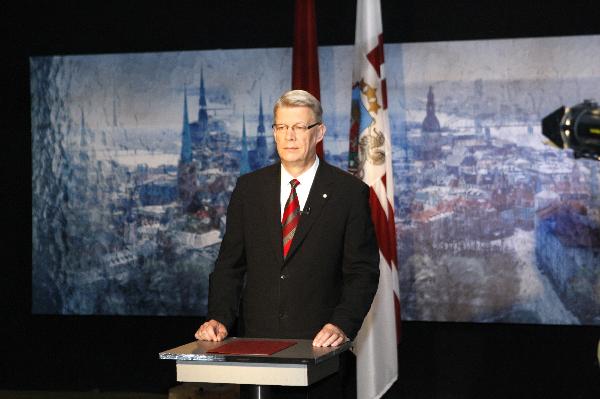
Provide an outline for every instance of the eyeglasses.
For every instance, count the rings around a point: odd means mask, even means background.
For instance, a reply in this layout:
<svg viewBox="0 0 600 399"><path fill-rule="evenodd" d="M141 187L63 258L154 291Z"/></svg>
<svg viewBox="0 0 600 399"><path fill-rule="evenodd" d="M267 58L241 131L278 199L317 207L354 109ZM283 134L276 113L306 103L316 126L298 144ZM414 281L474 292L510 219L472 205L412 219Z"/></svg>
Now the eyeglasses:
<svg viewBox="0 0 600 399"><path fill-rule="evenodd" d="M308 126L301 123L294 124L293 126L289 126L285 124L273 124L272 127L274 132L280 134L286 133L290 127L294 133L299 135L305 133L309 130L316 126L321 124L321 122L316 122Z"/></svg>

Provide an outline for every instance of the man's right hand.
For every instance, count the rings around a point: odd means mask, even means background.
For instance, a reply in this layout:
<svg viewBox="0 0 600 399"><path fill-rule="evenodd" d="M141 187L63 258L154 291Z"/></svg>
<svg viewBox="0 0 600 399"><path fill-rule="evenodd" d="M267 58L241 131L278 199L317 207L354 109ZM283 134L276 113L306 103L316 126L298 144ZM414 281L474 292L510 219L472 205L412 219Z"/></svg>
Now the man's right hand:
<svg viewBox="0 0 600 399"><path fill-rule="evenodd" d="M195 334L195 338L199 340L208 341L221 341L227 337L228 333L227 328L221 323L216 320L212 319L202 324Z"/></svg>

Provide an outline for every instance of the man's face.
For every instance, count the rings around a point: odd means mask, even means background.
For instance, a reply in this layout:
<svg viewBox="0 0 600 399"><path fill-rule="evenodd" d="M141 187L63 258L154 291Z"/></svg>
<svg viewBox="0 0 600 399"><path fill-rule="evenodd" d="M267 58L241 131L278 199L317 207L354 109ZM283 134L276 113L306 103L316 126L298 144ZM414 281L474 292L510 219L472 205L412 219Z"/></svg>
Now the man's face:
<svg viewBox="0 0 600 399"><path fill-rule="evenodd" d="M317 143L323 139L326 130L324 125L320 124L313 127L303 132L297 131L295 133L291 126L309 126L317 122L311 109L303 106L298 106L294 107L280 107L277 111L275 117L275 125L286 125L290 127L280 132L274 132L275 140L279 156L283 164L288 170L291 168L299 168L304 169L310 166L315 159Z"/></svg>

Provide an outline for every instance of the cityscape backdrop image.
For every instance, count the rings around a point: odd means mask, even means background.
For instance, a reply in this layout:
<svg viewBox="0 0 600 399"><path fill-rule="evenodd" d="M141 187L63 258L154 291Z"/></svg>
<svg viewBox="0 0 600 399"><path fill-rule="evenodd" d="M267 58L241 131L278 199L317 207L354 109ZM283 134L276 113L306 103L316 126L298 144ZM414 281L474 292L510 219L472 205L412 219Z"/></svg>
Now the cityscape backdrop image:
<svg viewBox="0 0 600 399"><path fill-rule="evenodd" d="M238 176L277 161L271 130L273 102L291 86L291 48L36 57L31 58L33 311L38 314L205 315L208 282L226 227L226 208ZM561 105L569 106L600 97L600 36L396 44L385 45L386 69L392 140L402 316L406 320L600 325L600 162L573 159L568 152L547 145L541 133L541 119ZM351 98L353 46L320 47L321 96L328 130L324 144L326 161L347 168Z"/></svg>

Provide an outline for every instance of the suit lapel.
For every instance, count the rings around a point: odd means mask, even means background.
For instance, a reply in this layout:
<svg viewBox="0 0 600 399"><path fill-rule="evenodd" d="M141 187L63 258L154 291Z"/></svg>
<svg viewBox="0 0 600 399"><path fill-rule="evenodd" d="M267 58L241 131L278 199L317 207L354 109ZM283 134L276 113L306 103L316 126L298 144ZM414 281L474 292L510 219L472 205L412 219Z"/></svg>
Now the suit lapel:
<svg viewBox="0 0 600 399"><path fill-rule="evenodd" d="M334 181L330 167L321 160L306 202L303 213L301 217L289 251L286 260L290 259L294 254L318 218L328 200L329 194L329 190ZM306 213L309 208L310 212ZM280 247L282 245L280 239Z"/></svg>
<svg viewBox="0 0 600 399"><path fill-rule="evenodd" d="M280 213L280 191L281 167L279 163L273 165L273 170L270 177L265 180L262 203L264 204L264 211L266 231L273 248L276 259L279 264L283 263L283 256Z"/></svg>

